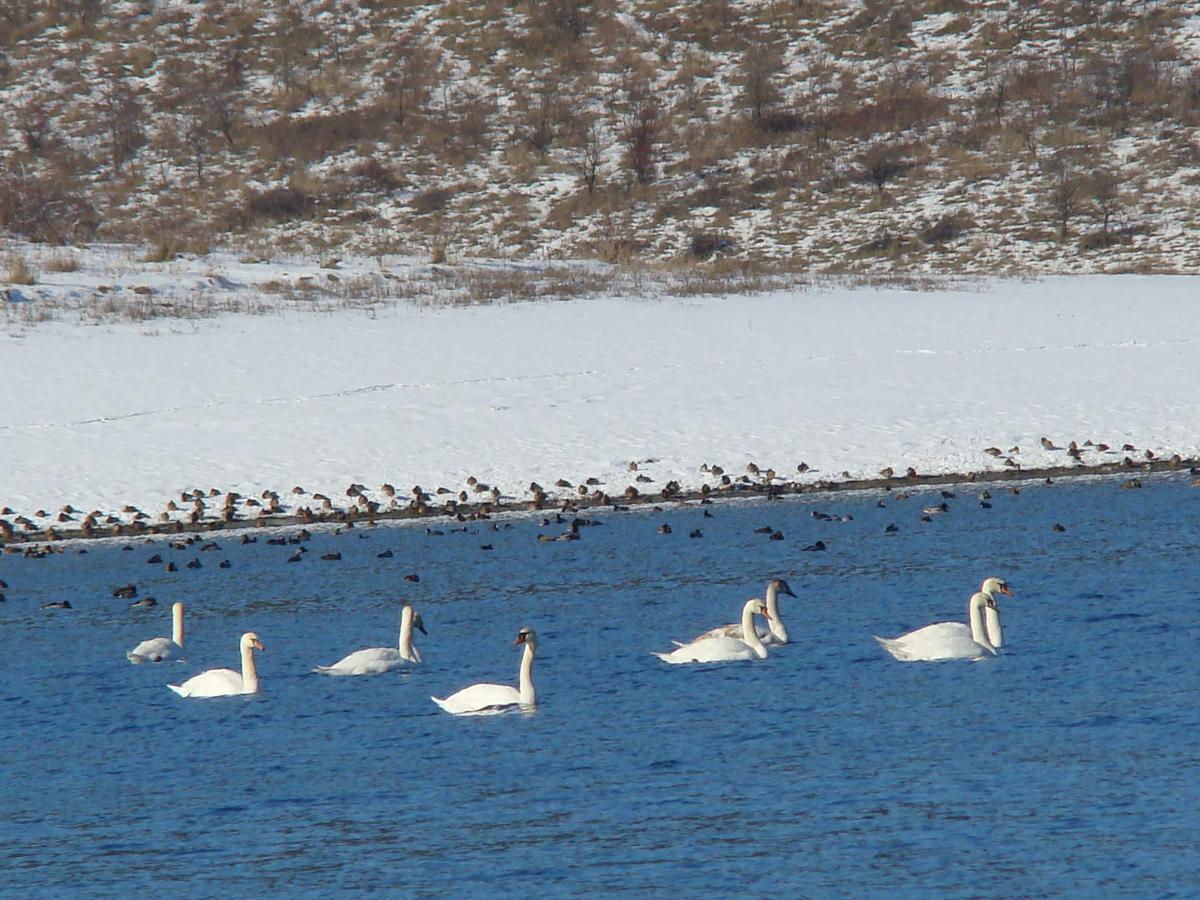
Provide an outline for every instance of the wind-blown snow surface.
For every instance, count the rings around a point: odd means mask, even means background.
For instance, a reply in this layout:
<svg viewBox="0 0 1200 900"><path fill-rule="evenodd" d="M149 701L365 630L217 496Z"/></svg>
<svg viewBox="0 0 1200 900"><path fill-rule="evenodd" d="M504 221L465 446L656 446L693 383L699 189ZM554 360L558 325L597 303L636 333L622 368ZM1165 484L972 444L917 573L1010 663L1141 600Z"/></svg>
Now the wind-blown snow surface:
<svg viewBox="0 0 1200 900"><path fill-rule="evenodd" d="M750 460L794 478L800 460L814 467L809 477L874 476L884 465L930 472L962 472L998 466L982 448L1019 446L1024 467L1069 461L1037 445L1044 434L1060 444L1088 439L1192 455L1200 451L1200 405L1194 388L1200 361L1199 277L1100 276L1023 282L987 282L969 289L929 292L850 289L695 299L601 299L467 307L393 308L371 317L355 311L90 327L55 323L0 337L6 389L0 395L0 502L26 514L63 505L114 510L129 502L152 514L183 489L214 487L253 496L269 487L290 502L293 484L343 499L348 484L460 488L469 474L501 488L506 496L526 497L528 484L598 477L614 495L631 483L630 460L658 460L640 468L660 486L670 477L696 487L705 461L739 475Z"/></svg>

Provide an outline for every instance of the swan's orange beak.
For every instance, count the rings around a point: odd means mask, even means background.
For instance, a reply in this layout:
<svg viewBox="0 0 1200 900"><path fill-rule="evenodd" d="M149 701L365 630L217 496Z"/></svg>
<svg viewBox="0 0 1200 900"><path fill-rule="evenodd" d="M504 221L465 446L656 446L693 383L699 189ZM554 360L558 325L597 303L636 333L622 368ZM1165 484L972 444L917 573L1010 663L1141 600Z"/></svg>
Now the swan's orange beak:
<svg viewBox="0 0 1200 900"><path fill-rule="evenodd" d="M266 650L260 640L256 640L252 642L252 646L256 649L260 651Z"/></svg>
<svg viewBox="0 0 1200 900"><path fill-rule="evenodd" d="M1012 596L1013 592L1011 588L1006 584L1000 587L999 589L1001 593L1007 596Z"/></svg>
<svg viewBox="0 0 1200 900"><path fill-rule="evenodd" d="M766 619L770 621L771 617L767 609L764 607L760 610L760 614Z"/></svg>
<svg viewBox="0 0 1200 900"><path fill-rule="evenodd" d="M514 645L521 644L525 642L525 637L526 637L524 633L519 633L516 637L513 642Z"/></svg>

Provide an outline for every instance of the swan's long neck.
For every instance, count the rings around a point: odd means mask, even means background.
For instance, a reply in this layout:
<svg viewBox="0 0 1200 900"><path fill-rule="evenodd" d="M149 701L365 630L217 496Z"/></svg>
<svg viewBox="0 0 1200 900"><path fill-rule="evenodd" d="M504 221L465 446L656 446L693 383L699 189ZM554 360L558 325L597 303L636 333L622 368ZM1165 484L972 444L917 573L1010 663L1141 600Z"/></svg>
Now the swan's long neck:
<svg viewBox="0 0 1200 900"><path fill-rule="evenodd" d="M413 645L413 615L410 607L406 607L402 615L398 649L401 657L410 662L419 661L420 658Z"/></svg>
<svg viewBox="0 0 1200 900"><path fill-rule="evenodd" d="M241 646L242 664L243 694L258 693L258 681L253 653L255 648L248 643Z"/></svg>
<svg viewBox="0 0 1200 900"><path fill-rule="evenodd" d="M535 705L536 697L532 679L532 670L534 655L534 647L532 642L526 641L524 647L524 651L520 667L519 680L519 702L523 705Z"/></svg>
<svg viewBox="0 0 1200 900"><path fill-rule="evenodd" d="M766 605L770 618L768 626L772 634L782 643L788 643L788 634L779 614L778 610L777 587L772 584L767 587L766 598Z"/></svg>
<svg viewBox="0 0 1200 900"><path fill-rule="evenodd" d="M968 616L972 640L979 644L989 651L995 651L989 639L984 620L984 609L987 604L988 598L986 594L978 592L971 597L968 607Z"/></svg>
<svg viewBox="0 0 1200 900"><path fill-rule="evenodd" d="M993 604L985 607L984 612L985 629L988 638L991 644L994 648L1000 648L1003 644L1003 636L998 608L994 604L994 597Z"/></svg>
<svg viewBox="0 0 1200 900"><path fill-rule="evenodd" d="M754 621L755 607L756 601L747 603L744 607L742 617L742 626L743 642L750 646L755 653L760 659L766 657L767 651L761 640L758 636Z"/></svg>
<svg viewBox="0 0 1200 900"><path fill-rule="evenodd" d="M173 642L182 648L184 640L183 604L178 602L173 605L173 614L172 637Z"/></svg>

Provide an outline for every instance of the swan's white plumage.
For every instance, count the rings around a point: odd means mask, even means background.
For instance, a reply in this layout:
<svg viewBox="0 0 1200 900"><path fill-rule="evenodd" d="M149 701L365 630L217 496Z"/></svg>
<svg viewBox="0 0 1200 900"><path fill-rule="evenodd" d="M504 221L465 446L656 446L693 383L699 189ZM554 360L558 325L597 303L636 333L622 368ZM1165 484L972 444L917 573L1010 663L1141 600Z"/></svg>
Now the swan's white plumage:
<svg viewBox="0 0 1200 900"><path fill-rule="evenodd" d="M796 596L784 579L773 579L768 582L765 594L766 605L769 617L766 626L756 624L756 632L764 645L782 645L788 643L788 633L778 610L778 595L782 593L792 597ZM741 622L716 627L696 637L692 642L720 637L727 637L741 640L743 634ZM675 642L678 647L687 646L681 642Z"/></svg>
<svg viewBox="0 0 1200 900"><path fill-rule="evenodd" d="M993 636L1002 640L994 593L1012 594L1006 582L997 578L989 578L984 581L979 592L973 593L968 603L968 624L957 622L946 622L931 624L892 639L875 636L875 640L896 659L903 661L938 661L958 659L974 659L995 655L998 645L991 640Z"/></svg>
<svg viewBox="0 0 1200 900"><path fill-rule="evenodd" d="M257 693L259 686L253 655L255 649L260 650L264 649L256 634L248 632L241 636L240 644L242 668L241 672L226 668L209 670L198 674L179 685L169 684L169 688L181 696L188 698L202 698Z"/></svg>
<svg viewBox="0 0 1200 900"><path fill-rule="evenodd" d="M182 660L184 653L183 645L184 639L183 616L184 608L183 603L177 601L172 606L172 638L158 637L145 640L126 653L128 660L135 664Z"/></svg>
<svg viewBox="0 0 1200 900"><path fill-rule="evenodd" d="M703 636L667 652L654 652L655 656L669 664L703 663L761 659L767 657L767 651L754 626L754 615L760 615L769 619L766 605L759 598L750 598L744 603L742 617L742 633L750 636L744 639L731 637L727 635Z"/></svg>
<svg viewBox="0 0 1200 900"><path fill-rule="evenodd" d="M528 708L536 704L536 696L532 681L532 667L536 646L536 635L531 629L523 628L518 634L513 644L525 644L519 674L519 688L494 683L480 683L469 686L445 698L430 697L445 712L460 715L498 712L517 706Z"/></svg>
<svg viewBox="0 0 1200 900"><path fill-rule="evenodd" d="M369 648L353 652L330 666L316 666L313 671L319 673L340 676L380 674L412 664L421 663L420 651L413 645L413 627L419 628L422 633L426 633L420 615L416 614L410 605L405 605L402 610L400 634L397 648Z"/></svg>
<svg viewBox="0 0 1200 900"><path fill-rule="evenodd" d="M893 639L874 637L896 659L904 661L934 661L975 658L995 654L990 644L977 641L972 637L970 628L966 624L955 622L945 622L928 625Z"/></svg>

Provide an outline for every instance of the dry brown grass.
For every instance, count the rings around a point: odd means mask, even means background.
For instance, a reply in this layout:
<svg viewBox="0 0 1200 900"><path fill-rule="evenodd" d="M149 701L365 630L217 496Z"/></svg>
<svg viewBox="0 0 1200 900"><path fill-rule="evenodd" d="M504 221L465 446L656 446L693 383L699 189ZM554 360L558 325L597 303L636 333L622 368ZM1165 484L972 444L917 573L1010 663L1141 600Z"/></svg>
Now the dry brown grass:
<svg viewBox="0 0 1200 900"><path fill-rule="evenodd" d="M48 272L65 273L75 272L79 270L79 257L77 253L66 250L59 250L51 253L43 259L42 264L43 269Z"/></svg>
<svg viewBox="0 0 1200 900"><path fill-rule="evenodd" d="M14 253L8 255L5 260L4 271L4 279L7 283L19 285L34 285L37 281L37 271L22 255Z"/></svg>

